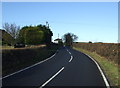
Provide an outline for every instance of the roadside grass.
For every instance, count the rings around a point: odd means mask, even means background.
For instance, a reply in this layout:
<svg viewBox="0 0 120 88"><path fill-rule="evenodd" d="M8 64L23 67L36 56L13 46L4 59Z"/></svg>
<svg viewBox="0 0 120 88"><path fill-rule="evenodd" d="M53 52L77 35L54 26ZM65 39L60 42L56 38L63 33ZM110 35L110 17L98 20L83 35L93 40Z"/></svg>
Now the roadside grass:
<svg viewBox="0 0 120 88"><path fill-rule="evenodd" d="M40 47L36 48L38 47L23 49L14 49L2 50L2 74L3 76L8 75L12 73L22 69L26 67L30 66L47 58L54 54L59 47L58 45L52 45L51 48L44 47Z"/></svg>
<svg viewBox="0 0 120 88"><path fill-rule="evenodd" d="M41 45L28 45L22 48L14 48L14 46L9 46L5 45L1 46L0 44L0 49L4 50L15 49L13 50L18 49L25 49L34 48L45 47L47 45L43 44L39 44Z"/></svg>
<svg viewBox="0 0 120 88"><path fill-rule="evenodd" d="M101 56L94 52L91 52L81 48L78 48L74 47L73 49L77 50L86 54L90 56L96 60L98 62L106 76L109 81L111 86L118 86L120 81L118 73L118 65L111 61L109 61L105 58Z"/></svg>
<svg viewBox="0 0 120 88"><path fill-rule="evenodd" d="M0 49L14 49L14 46L0 46Z"/></svg>

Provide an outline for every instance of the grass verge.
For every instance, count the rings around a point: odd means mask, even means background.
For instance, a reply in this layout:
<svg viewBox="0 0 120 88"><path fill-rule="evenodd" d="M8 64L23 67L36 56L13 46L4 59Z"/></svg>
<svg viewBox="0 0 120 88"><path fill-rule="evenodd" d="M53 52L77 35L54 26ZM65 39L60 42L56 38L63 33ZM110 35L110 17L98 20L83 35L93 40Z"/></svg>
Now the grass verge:
<svg viewBox="0 0 120 88"><path fill-rule="evenodd" d="M109 81L111 86L118 86L119 85L118 81L120 81L118 73L118 65L117 65L114 63L110 61L109 61L105 58L99 55L94 52L91 52L84 49L79 48L75 48L75 46L73 49L80 51L88 55L89 55L97 61L101 67L107 77Z"/></svg>

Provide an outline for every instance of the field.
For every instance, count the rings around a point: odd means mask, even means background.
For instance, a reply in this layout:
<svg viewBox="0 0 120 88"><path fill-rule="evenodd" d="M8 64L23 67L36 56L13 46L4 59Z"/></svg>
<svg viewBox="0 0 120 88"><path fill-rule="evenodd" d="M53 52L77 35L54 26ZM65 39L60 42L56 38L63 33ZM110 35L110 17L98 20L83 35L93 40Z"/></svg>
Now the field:
<svg viewBox="0 0 120 88"><path fill-rule="evenodd" d="M45 47L41 46L43 47L39 46L35 46L30 48L31 47L27 48L29 47L26 48L22 48L10 49L3 49L2 52L2 75L4 76L19 70L26 67L36 63L45 59L49 57L55 53L59 46L58 45L54 45L54 44L50 47L52 48L48 48L44 46Z"/></svg>
<svg viewBox="0 0 120 88"><path fill-rule="evenodd" d="M118 48L118 44L106 43L74 43L74 49L75 49L82 52L87 54L89 55L97 61L101 67L103 71L107 77L109 81L111 86L118 86L120 81L119 76L120 69L118 67L118 63L119 59L117 58L120 56L118 56L120 52Z"/></svg>

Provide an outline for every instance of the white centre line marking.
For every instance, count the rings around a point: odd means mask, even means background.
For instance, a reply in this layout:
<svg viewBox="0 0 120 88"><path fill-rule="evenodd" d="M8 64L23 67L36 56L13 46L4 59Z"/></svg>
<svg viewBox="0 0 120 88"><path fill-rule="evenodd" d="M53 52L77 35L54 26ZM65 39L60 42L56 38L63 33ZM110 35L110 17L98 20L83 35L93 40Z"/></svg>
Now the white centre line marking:
<svg viewBox="0 0 120 88"><path fill-rule="evenodd" d="M68 49L66 49L69 54L71 55L71 51L70 53Z"/></svg>
<svg viewBox="0 0 120 88"><path fill-rule="evenodd" d="M64 67L63 67L54 75L47 81L40 87L38 88L41 88L45 86L47 84L54 78L61 72L64 70Z"/></svg>
<svg viewBox="0 0 120 88"><path fill-rule="evenodd" d="M67 51L71 56L70 60L68 61L71 62L73 58L73 57L71 53L71 51L70 53L68 49L66 49Z"/></svg>
<svg viewBox="0 0 120 88"><path fill-rule="evenodd" d="M71 52L68 53L71 55Z"/></svg>
<svg viewBox="0 0 120 88"><path fill-rule="evenodd" d="M67 50L69 53L68 49Z"/></svg>
<svg viewBox="0 0 120 88"><path fill-rule="evenodd" d="M71 58L69 61L70 63L72 61L73 57L72 55Z"/></svg>

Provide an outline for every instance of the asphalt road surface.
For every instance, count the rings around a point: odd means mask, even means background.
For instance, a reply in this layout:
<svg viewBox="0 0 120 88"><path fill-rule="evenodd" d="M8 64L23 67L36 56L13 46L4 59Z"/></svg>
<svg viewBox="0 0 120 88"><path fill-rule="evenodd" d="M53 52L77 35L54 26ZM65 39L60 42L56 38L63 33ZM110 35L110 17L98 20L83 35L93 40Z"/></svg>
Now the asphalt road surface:
<svg viewBox="0 0 120 88"><path fill-rule="evenodd" d="M37 88L44 88L52 86L52 88L55 87L73 87L78 86L76 87L85 86L93 86L97 88L102 87L107 88L104 80L99 70L94 61L92 61L89 57L82 53L67 47L61 47L56 54L55 54L48 60L35 66L18 73L15 74L7 77L3 79L2 78L2 82L3 88L7 88L9 87L14 88L12 87L18 88L19 85L19 88L27 87L30 88L30 87Z"/></svg>

